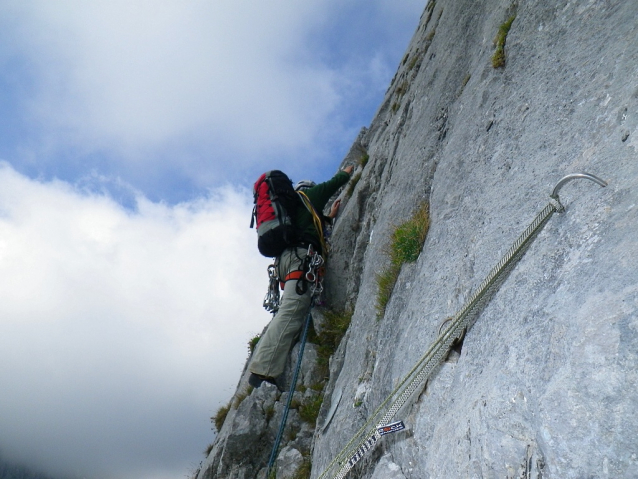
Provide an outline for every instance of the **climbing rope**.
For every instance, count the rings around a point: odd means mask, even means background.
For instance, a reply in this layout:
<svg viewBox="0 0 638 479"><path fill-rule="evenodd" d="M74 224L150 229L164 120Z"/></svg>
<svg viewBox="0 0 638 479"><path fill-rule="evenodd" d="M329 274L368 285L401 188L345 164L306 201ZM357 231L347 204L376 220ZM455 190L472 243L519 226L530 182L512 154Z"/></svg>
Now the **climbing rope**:
<svg viewBox="0 0 638 479"><path fill-rule="evenodd" d="M342 479L363 456L373 448L386 429L399 423L389 424L399 410L412 398L417 396L414 392L421 391L432 372L442 361L455 341L461 337L471 326L476 315L487 302L539 233L555 212L563 212L564 208L560 202L558 192L563 185L571 180L579 178L589 179L604 187L607 183L594 175L583 173L565 176L557 185L550 196L549 202L491 271L472 296L452 319L443 324L445 327L430 347L390 394L373 413L366 422L324 470L319 479L331 478Z"/></svg>
<svg viewBox="0 0 638 479"><path fill-rule="evenodd" d="M270 456L266 475L266 479L270 477L271 470L275 462L289 413L291 403L295 389L301 365L309 328L312 316L311 317L312 302L307 315L301 339L297 363L293 376L280 426Z"/></svg>
<svg viewBox="0 0 638 479"><path fill-rule="evenodd" d="M328 254L328 246L325 239L324 234L323 223L320 215L317 211L308 197L302 190L297 192L306 208L312 216L313 222L319 237L323 254L326 255Z"/></svg>

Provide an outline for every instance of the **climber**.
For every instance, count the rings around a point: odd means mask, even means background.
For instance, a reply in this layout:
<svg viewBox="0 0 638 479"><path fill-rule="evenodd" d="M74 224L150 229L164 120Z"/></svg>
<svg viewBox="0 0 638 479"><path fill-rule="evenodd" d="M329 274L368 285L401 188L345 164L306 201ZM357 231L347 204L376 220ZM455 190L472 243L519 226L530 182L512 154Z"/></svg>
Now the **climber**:
<svg viewBox="0 0 638 479"><path fill-rule="evenodd" d="M286 249L275 260L276 271L280 280L284 285L284 290L279 308L255 348L249 367L249 384L257 388L265 381L275 385L282 393L285 388L283 374L288 354L298 337L303 327L305 318L311 305L312 293L311 288L296 286L304 284L304 264L310 244L319 254L325 254L322 250L322 240L315 226L312 213L301 205L294 216L296 222L295 227L301 239L299 243ZM318 184L306 179L297 183L295 190L303 192L310 201L317 212L321 212L332 195L349 180L353 167L349 166L337 173L331 180ZM327 218L335 218L340 202L335 201ZM289 281L291 286L287 287Z"/></svg>

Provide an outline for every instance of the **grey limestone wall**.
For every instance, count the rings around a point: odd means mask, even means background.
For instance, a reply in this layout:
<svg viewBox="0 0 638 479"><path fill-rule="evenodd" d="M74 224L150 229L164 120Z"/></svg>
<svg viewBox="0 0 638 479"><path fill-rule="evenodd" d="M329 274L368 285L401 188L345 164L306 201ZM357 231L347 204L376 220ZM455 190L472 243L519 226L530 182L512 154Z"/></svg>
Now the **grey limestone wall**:
<svg viewBox="0 0 638 479"><path fill-rule="evenodd" d="M354 162L364 151L370 156L351 197L345 197L343 211L333 233L333 252L326 282L330 308L355 310L350 327L333 358L317 427L303 433L305 443L291 441L281 457L295 463L294 443L312 457L311 477L316 478L434 340L442 320L455 314L548 200L553 187L564 175L585 171L601 177L610 183L605 189L584 179L568 183L560 192L566 212L554 216L479 315L457 350L436 370L422 393L399 414L408 430L385 437L353 471L351 477L413 479L463 477L533 478L638 477L638 192L638 2L616 0L536 0L513 2L501 0L437 0L426 7L419 27L371 125L363 130L346 162ZM393 227L408 217L423 200L430 203L431 228L418 261L404 266L384 316L376 318L377 276L388 264L387 247ZM227 445L240 430L268 431L259 411L276 398L272 390L253 393L231 417L201 471L201 477L239 478L260 476L258 461L245 468ZM507 37L505 67L495 69L490 62L499 25L516 15ZM331 424L324 428L328 410L340 396ZM295 477L282 465L280 477ZM260 436L267 444L273 431Z"/></svg>

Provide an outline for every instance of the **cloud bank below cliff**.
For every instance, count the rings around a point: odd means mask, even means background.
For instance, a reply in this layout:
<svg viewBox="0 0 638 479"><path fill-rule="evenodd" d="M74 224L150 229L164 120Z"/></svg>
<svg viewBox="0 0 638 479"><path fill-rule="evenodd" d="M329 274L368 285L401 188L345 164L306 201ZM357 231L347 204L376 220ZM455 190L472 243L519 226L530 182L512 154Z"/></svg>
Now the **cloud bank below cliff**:
<svg viewBox="0 0 638 479"><path fill-rule="evenodd" d="M3 391L0 401L0 450L7 458L33 465L51 473L76 474L91 477L162 477L151 465L169 470L174 478L186 473L186 459L204 448L212 436L207 419L230 397L248 350L243 346L269 319L261 304L267 260L256 253L254 232L247 228L251 207L249 194L226 187L212 192L207 198L170 207L139 198L138 212L132 214L107 197L78 191L61 182L32 182L4 164L0 168L0 269L3 277L0 292L0 381Z"/></svg>
<svg viewBox="0 0 638 479"><path fill-rule="evenodd" d="M248 229L251 184L261 172L279 167L295 178L329 179L361 127L369 123L399 62L426 1L416 0L269 2L135 1L32 0L0 3L0 317L0 387L0 455L49 471L101 479L183 477L186 467L196 467L213 436L208 419L231 396L247 353L246 340L261 330L269 318L260 306L266 286L265 260L256 253L254 233Z"/></svg>

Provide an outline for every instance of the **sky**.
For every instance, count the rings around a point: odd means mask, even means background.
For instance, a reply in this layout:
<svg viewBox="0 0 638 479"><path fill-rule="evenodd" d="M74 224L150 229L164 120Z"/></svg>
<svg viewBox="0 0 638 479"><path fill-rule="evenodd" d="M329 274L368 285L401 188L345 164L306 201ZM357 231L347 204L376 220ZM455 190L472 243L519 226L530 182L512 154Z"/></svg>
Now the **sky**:
<svg viewBox="0 0 638 479"><path fill-rule="evenodd" d="M266 289L268 259L258 255L254 230L249 230L252 184L263 171L280 168L296 180L307 178L322 182L332 176L362 127L368 126L405 52L425 6L425 0L307 0L303 2L250 0L124 0L0 0L0 457L53 475L94 479L169 479L186 477L197 468L214 436L209 418L232 397L247 356L247 343L271 318L261 306Z"/></svg>

